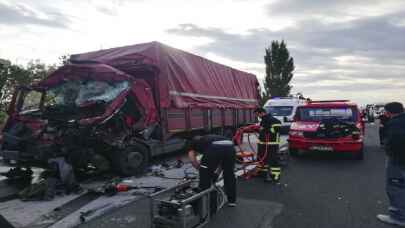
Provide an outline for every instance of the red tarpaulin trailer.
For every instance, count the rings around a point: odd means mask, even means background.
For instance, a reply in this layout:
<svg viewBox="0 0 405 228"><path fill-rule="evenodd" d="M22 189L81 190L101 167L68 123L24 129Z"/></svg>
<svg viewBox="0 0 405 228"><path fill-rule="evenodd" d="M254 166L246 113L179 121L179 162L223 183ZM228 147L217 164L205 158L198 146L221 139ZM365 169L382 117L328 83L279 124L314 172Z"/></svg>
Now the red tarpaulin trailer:
<svg viewBox="0 0 405 228"><path fill-rule="evenodd" d="M258 104L258 95L257 88L259 85L255 75L237 70L214 62L193 54L185 52L181 50L173 48L158 42L146 43L74 55L71 58L72 62L96 62L106 64L138 78L143 78L150 82L153 86L158 88L158 101L161 108L175 107L178 108L195 107L216 108L255 108Z"/></svg>

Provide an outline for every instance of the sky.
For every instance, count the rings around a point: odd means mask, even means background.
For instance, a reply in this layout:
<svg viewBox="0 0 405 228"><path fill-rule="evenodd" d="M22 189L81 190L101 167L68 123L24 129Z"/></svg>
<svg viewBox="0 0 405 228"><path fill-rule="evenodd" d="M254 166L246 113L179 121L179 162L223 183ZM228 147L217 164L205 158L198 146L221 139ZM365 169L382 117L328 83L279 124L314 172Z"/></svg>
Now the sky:
<svg viewBox="0 0 405 228"><path fill-rule="evenodd" d="M50 64L58 62L59 56L152 41L158 41L177 48L182 49L235 68L255 74L261 82L265 75L264 55L272 40L284 40L295 62L296 68L292 82L293 93L301 92L312 99L350 99L361 104L394 101L405 101L405 0L208 0L72 0L0 0L0 58L8 59L17 64L24 64L33 59L37 59Z"/></svg>

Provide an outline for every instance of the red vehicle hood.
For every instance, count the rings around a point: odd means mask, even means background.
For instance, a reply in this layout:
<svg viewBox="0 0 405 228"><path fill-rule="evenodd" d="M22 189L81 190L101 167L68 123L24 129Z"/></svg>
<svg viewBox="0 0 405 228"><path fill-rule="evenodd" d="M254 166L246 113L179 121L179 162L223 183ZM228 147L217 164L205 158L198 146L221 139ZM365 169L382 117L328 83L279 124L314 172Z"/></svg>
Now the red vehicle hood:
<svg viewBox="0 0 405 228"><path fill-rule="evenodd" d="M291 124L291 130L304 131L311 132L315 132L319 128L320 122L312 122L302 121L298 121Z"/></svg>

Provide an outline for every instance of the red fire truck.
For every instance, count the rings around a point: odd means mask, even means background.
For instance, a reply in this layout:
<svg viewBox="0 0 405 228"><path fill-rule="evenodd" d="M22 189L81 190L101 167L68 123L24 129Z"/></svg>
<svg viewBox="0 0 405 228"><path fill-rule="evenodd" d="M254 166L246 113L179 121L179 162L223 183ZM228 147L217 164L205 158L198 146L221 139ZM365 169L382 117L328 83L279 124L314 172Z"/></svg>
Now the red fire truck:
<svg viewBox="0 0 405 228"><path fill-rule="evenodd" d="M363 160L363 148L364 126L358 106L354 103L346 100L335 100L331 101L312 101L304 105L297 108L295 118L290 130L288 139L290 152L292 155L299 154L310 151L333 152L348 152L352 153L354 158L359 160Z"/></svg>

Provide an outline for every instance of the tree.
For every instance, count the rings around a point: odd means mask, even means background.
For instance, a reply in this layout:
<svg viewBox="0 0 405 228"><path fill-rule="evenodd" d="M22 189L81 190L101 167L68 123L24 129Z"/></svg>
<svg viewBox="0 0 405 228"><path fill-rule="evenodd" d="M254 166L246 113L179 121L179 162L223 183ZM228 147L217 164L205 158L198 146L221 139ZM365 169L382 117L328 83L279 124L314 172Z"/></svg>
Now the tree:
<svg viewBox="0 0 405 228"><path fill-rule="evenodd" d="M51 72L55 70L55 66L46 65L38 60L30 61L25 67L19 65L13 64L9 61L4 61L4 60L0 62L0 111L4 111L11 99L12 94L14 90L17 85L29 85L32 83L37 82L45 78Z"/></svg>
<svg viewBox="0 0 405 228"><path fill-rule="evenodd" d="M264 82L264 91L261 97L263 102L272 97L276 97L281 96L281 97L288 96L292 87L293 86L288 85L293 77L293 72L295 68L293 58L291 57L284 41L272 41L271 46L265 50L266 53L264 57L264 61L266 65L266 76Z"/></svg>
<svg viewBox="0 0 405 228"><path fill-rule="evenodd" d="M68 54L64 54L66 55L63 55L58 58L59 60L59 66L63 66L69 64L70 62L70 55Z"/></svg>

